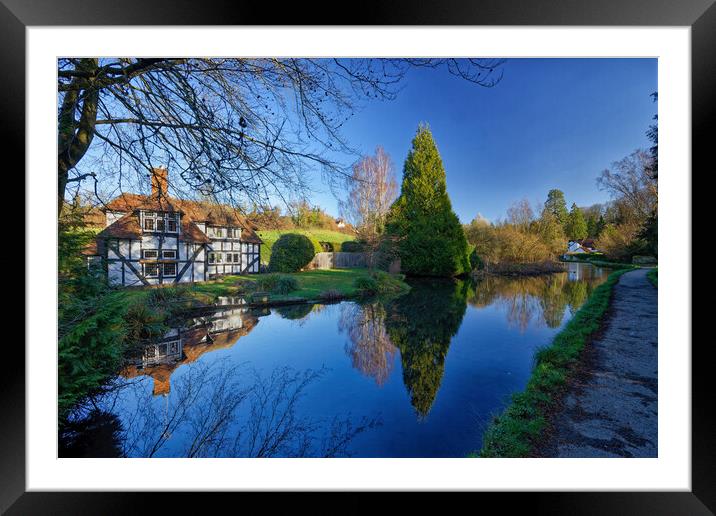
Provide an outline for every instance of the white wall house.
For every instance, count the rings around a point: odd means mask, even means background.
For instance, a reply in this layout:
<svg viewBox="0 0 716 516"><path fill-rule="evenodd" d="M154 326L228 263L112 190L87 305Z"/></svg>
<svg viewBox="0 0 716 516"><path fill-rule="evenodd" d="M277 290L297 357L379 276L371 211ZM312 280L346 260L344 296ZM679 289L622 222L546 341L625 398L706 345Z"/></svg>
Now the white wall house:
<svg viewBox="0 0 716 516"><path fill-rule="evenodd" d="M587 252L578 241L569 241L568 244L567 249L567 253L576 254L581 253L585 253Z"/></svg>
<svg viewBox="0 0 716 516"><path fill-rule="evenodd" d="M261 240L241 216L229 207L212 205L208 203L170 198L167 194L167 169L154 169L152 176L152 195L123 194L108 203L105 210L106 226L97 236L95 255L88 257L88 261L100 259L106 270L110 285L128 286L205 281L217 275L258 273Z"/></svg>

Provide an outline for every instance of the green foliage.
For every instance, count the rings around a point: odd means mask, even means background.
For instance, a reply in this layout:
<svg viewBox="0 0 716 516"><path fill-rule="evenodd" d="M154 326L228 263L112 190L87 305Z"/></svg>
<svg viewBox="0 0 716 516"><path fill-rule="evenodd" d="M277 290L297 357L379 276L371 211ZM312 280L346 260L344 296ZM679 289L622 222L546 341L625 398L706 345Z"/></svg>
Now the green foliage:
<svg viewBox="0 0 716 516"><path fill-rule="evenodd" d="M656 267L647 273L647 279L651 282L654 287L658 288L658 270Z"/></svg>
<svg viewBox="0 0 716 516"><path fill-rule="evenodd" d="M543 434L547 423L546 417L557 405L562 388L573 371L586 342L599 328L603 317L609 306L612 290L618 279L626 270L612 272L606 282L594 289L591 296L560 333L556 335L551 345L538 351L536 355L535 366L525 391L513 395L510 405L499 415L495 416L483 435L483 443L479 457L526 457L531 455L535 445Z"/></svg>
<svg viewBox="0 0 716 516"><path fill-rule="evenodd" d="M362 242L352 241L344 241L341 245L341 252L362 252L365 250L365 246Z"/></svg>
<svg viewBox="0 0 716 516"><path fill-rule="evenodd" d="M579 209L574 202L568 217L568 221L564 231L571 240L581 240L587 237L588 233L587 224L580 207Z"/></svg>
<svg viewBox="0 0 716 516"><path fill-rule="evenodd" d="M421 124L412 143L412 148L405 162L400 196L391 207L387 220L386 233L396 241L397 252L401 259L401 268L409 274L428 276L456 276L470 271L467 242L458 218L452 210L446 187L446 179L443 164L430 130Z"/></svg>
<svg viewBox="0 0 716 516"><path fill-rule="evenodd" d="M468 251L469 261L471 270L475 270L483 268L484 265L477 252L475 245L469 243Z"/></svg>
<svg viewBox="0 0 716 516"><path fill-rule="evenodd" d="M294 276L283 274L272 274L259 275L254 284L257 290L261 291L270 292L276 294L280 294L284 295L299 289L299 282Z"/></svg>
<svg viewBox="0 0 716 516"><path fill-rule="evenodd" d="M369 276L367 277L360 277L355 279L354 285L361 295L375 295L378 291L378 281L374 278Z"/></svg>
<svg viewBox="0 0 716 516"><path fill-rule="evenodd" d="M262 238L263 244L260 248L261 252L261 263L269 264L273 246L283 234L301 234L310 238L314 244L315 252L323 252L323 248L321 242L328 243L332 245L341 244L341 250L346 251L346 249L342 247L344 242L351 241L354 237L348 234L326 229L315 229L277 230L268 230L258 231L258 235Z"/></svg>
<svg viewBox="0 0 716 516"><path fill-rule="evenodd" d="M296 272L306 266L313 258L317 252L321 252L322 248L316 240L304 235L293 233L288 233L281 236L273 246L269 268L270 272L286 272L284 273Z"/></svg>
<svg viewBox="0 0 716 516"><path fill-rule="evenodd" d="M547 212L554 216L561 225L564 226L568 223L568 215L564 193L558 189L553 189L548 192L547 199L544 206Z"/></svg>
<svg viewBox="0 0 716 516"><path fill-rule="evenodd" d="M400 275L390 274L384 271L378 270L371 270L369 276L357 277L353 284L360 296L375 295L392 295L401 294L408 291L409 287L403 282L404 276Z"/></svg>

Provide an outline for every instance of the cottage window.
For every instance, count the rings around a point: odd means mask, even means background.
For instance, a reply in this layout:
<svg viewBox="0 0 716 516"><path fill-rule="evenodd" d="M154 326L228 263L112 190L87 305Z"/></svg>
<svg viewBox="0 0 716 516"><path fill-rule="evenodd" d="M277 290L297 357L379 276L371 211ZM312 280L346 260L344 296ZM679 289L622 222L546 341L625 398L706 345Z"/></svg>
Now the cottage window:
<svg viewBox="0 0 716 516"><path fill-rule="evenodd" d="M239 253L234 253L234 261L235 263L239 263L240 261L240 257Z"/></svg>
<svg viewBox="0 0 716 516"><path fill-rule="evenodd" d="M231 263L233 260L232 253L227 253L226 256L226 261L227 263Z"/></svg>
<svg viewBox="0 0 716 516"><path fill-rule="evenodd" d="M208 254L208 261L210 264L215 263L215 253L211 252L209 253Z"/></svg>
<svg viewBox="0 0 716 516"><path fill-rule="evenodd" d="M176 259L176 250L163 250L162 253L162 258L165 259Z"/></svg>
<svg viewBox="0 0 716 516"><path fill-rule="evenodd" d="M146 259L157 259L158 257L158 251L156 250L150 250L146 249L144 250L143 251L143 258Z"/></svg>
<svg viewBox="0 0 716 516"><path fill-rule="evenodd" d="M153 278L159 276L159 264L157 263L145 263L144 266L144 276Z"/></svg>
<svg viewBox="0 0 716 516"><path fill-rule="evenodd" d="M163 266L163 276L166 277L172 277L176 276L176 263L171 262L169 263L164 263Z"/></svg>
<svg viewBox="0 0 716 516"><path fill-rule="evenodd" d="M144 231L153 232L178 232L178 224L179 214L176 213L141 212L142 222L142 227Z"/></svg>

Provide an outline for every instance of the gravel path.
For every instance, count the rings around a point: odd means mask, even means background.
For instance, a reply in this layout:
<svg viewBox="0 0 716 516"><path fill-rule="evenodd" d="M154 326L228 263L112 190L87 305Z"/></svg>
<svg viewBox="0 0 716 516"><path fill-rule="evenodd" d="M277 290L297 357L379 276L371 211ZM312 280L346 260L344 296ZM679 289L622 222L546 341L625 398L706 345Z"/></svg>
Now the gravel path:
<svg viewBox="0 0 716 516"><path fill-rule="evenodd" d="M589 347L583 367L577 375L561 409L553 418L554 431L539 455L550 457L657 457L658 450L657 443L657 289L645 278L648 270L640 269L623 274L614 288L612 303L605 328Z"/></svg>

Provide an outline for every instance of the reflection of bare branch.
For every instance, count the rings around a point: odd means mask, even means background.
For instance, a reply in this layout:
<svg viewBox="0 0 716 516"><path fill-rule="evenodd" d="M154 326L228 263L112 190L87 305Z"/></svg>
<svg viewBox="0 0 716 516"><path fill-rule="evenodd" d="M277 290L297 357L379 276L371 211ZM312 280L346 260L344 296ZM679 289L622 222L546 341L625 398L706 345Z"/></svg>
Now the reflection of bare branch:
<svg viewBox="0 0 716 516"><path fill-rule="evenodd" d="M339 322L339 330L348 332L349 340L345 348L346 352L351 358L353 366L364 374L373 378L379 386L383 385L389 377L393 367L396 350L390 339L385 326L385 320L386 314L384 306L380 303L359 304L348 303L341 306L341 318Z"/></svg>
<svg viewBox="0 0 716 516"><path fill-rule="evenodd" d="M233 366L225 359L210 364L196 363L188 365L168 396L155 397L145 387L144 382L132 382L122 391L103 400L101 404L103 409L116 404L135 407L134 413L122 413L122 447L124 456L151 457L161 455L192 457L292 457L348 455L348 446L355 436L379 424L375 419L365 418L356 423L349 417L344 418L336 417L330 424L300 415L298 405L308 387L323 375L324 370L297 372L287 368L278 368L265 378L255 371L250 375L240 375L245 369L240 366ZM250 380L248 386L240 381L241 376ZM322 429L326 429L326 435L321 435Z"/></svg>

